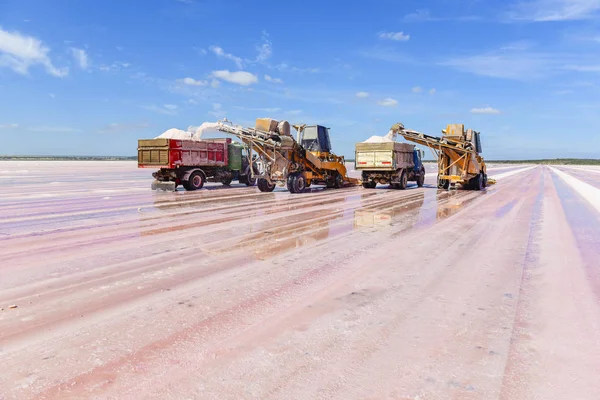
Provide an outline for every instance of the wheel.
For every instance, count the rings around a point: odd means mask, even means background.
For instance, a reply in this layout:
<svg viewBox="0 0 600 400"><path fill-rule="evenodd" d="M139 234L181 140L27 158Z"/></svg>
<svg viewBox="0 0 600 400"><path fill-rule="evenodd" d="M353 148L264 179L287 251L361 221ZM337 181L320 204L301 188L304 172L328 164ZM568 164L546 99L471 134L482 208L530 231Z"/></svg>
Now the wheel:
<svg viewBox="0 0 600 400"><path fill-rule="evenodd" d="M402 190L406 189L407 185L407 176L406 171L403 171L401 175L400 181L398 184L397 188Z"/></svg>
<svg viewBox="0 0 600 400"><path fill-rule="evenodd" d="M471 182L473 190L482 190L483 188L483 174L481 173L476 176L477 177L472 178Z"/></svg>
<svg viewBox="0 0 600 400"><path fill-rule="evenodd" d="M290 174L289 173L286 184L287 188L290 193L294 193L294 173Z"/></svg>
<svg viewBox="0 0 600 400"><path fill-rule="evenodd" d="M205 179L204 174L200 171L194 171L189 177L188 181L187 182L188 184L186 188L188 190L198 190L202 188L204 184Z"/></svg>
<svg viewBox="0 0 600 400"><path fill-rule="evenodd" d="M232 179L231 178L227 178L221 181L221 183L225 186L230 186L230 185L232 181Z"/></svg>
<svg viewBox="0 0 600 400"><path fill-rule="evenodd" d="M303 174L301 173L296 173L292 175L294 176L293 180L293 193L301 193L305 190L306 186L306 180Z"/></svg>
<svg viewBox="0 0 600 400"><path fill-rule="evenodd" d="M450 181L445 179L440 179L438 175L438 188L441 189L445 189L445 190L449 189L450 185Z"/></svg>
<svg viewBox="0 0 600 400"><path fill-rule="evenodd" d="M337 173L336 177L335 178L334 187L339 189L343 187L343 178L341 174Z"/></svg>
<svg viewBox="0 0 600 400"><path fill-rule="evenodd" d="M257 180L256 177L254 177L247 175L244 181L244 183L248 186L252 186L256 185Z"/></svg>
<svg viewBox="0 0 600 400"><path fill-rule="evenodd" d="M259 178L257 184L260 191L263 192L271 192L274 190L275 186L275 184L269 184L269 182L265 179L261 178L260 180Z"/></svg>
<svg viewBox="0 0 600 400"><path fill-rule="evenodd" d="M417 179L417 183L418 187L423 187L425 178L423 170L420 175L419 175Z"/></svg>
<svg viewBox="0 0 600 400"><path fill-rule="evenodd" d="M370 189L371 189L375 188L377 183L374 181L363 181L362 184L363 188Z"/></svg>
<svg viewBox="0 0 600 400"><path fill-rule="evenodd" d="M488 179L487 174L484 173L483 176L483 188L487 187L487 185Z"/></svg>

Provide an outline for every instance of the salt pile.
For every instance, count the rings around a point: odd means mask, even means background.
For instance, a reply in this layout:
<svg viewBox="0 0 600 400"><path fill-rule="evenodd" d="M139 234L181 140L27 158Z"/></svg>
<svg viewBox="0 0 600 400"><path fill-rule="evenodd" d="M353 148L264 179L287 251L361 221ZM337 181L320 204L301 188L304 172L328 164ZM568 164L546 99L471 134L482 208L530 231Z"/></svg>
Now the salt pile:
<svg viewBox="0 0 600 400"><path fill-rule="evenodd" d="M210 131L217 132L218 123L210 122L205 122L198 126L192 126L188 127L187 131L182 130L175 128L169 129L160 135L154 139L162 138L184 140L201 140L202 135Z"/></svg>
<svg viewBox="0 0 600 400"><path fill-rule="evenodd" d="M384 136L379 136L375 135L370 137L370 138L363 142L364 143L379 143L394 142L395 140L395 136L394 132L391 130Z"/></svg>

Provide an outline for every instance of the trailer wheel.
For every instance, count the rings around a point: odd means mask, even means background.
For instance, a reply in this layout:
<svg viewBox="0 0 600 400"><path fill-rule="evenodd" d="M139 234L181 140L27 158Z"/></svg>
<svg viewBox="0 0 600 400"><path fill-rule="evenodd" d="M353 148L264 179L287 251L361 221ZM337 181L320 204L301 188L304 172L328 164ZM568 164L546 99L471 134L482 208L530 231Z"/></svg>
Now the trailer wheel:
<svg viewBox="0 0 600 400"><path fill-rule="evenodd" d="M271 192L274 190L275 186L275 184L269 184L269 183L266 179L262 178L260 178L257 183L258 187L261 192Z"/></svg>
<svg viewBox="0 0 600 400"><path fill-rule="evenodd" d="M198 190L202 188L204 184L205 179L204 174L200 171L196 171L192 172L187 182L187 186L186 186L184 181L184 187L188 190Z"/></svg>
<svg viewBox="0 0 600 400"><path fill-rule="evenodd" d="M400 181L398 184L397 188L402 190L406 189L407 185L407 176L406 171L403 171L401 175Z"/></svg>

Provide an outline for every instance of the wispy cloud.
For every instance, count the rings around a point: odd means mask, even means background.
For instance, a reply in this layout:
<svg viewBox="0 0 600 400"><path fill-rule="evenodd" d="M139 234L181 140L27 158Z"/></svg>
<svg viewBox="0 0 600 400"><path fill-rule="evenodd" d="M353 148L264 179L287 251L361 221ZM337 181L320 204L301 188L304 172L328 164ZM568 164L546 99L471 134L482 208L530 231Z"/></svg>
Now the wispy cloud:
<svg viewBox="0 0 600 400"><path fill-rule="evenodd" d="M59 126L55 127L51 126L37 126L33 127L30 127L25 130L32 132L53 133L72 133L81 132L81 130L79 129L69 127Z"/></svg>
<svg viewBox="0 0 600 400"><path fill-rule="evenodd" d="M131 64L126 62L114 62L114 63L107 65L108 64L103 64L99 66L98 67L99 70L106 72L113 72L120 71L127 68L131 67Z"/></svg>
<svg viewBox="0 0 600 400"><path fill-rule="evenodd" d="M243 106L237 106L234 108L246 111L256 111L270 113L276 113L281 111L281 108L251 108Z"/></svg>
<svg viewBox="0 0 600 400"><path fill-rule="evenodd" d="M378 104L382 106L389 107L396 106L398 103L398 101L392 98L385 98L385 99L378 101Z"/></svg>
<svg viewBox="0 0 600 400"><path fill-rule="evenodd" d="M13 124L0 124L0 130L2 130L15 129L19 127L19 125L15 123L11 123Z"/></svg>
<svg viewBox="0 0 600 400"><path fill-rule="evenodd" d="M565 21L593 19L599 16L600 6L600 0L523 0L516 3L508 13L509 20L531 22Z"/></svg>
<svg viewBox="0 0 600 400"><path fill-rule="evenodd" d="M235 56L232 54L226 53L221 47L217 46L211 46L210 45L209 50L219 57L222 58L228 59L234 61L234 62L239 69L243 68L243 62L242 58Z"/></svg>
<svg viewBox="0 0 600 400"><path fill-rule="evenodd" d="M171 110L172 111L177 109L178 107L177 105L167 104L163 105L164 108L168 110Z"/></svg>
<svg viewBox="0 0 600 400"><path fill-rule="evenodd" d="M89 65L89 59L88 55L85 50L77 48L71 48L70 50L73 57L78 64L81 69L86 70L88 69Z"/></svg>
<svg viewBox="0 0 600 400"><path fill-rule="evenodd" d="M168 105L161 107L155 105L152 105L148 106L142 106L141 108L160 114L174 116L172 115L177 115L176 108L176 106L172 109L165 106L170 106Z"/></svg>
<svg viewBox="0 0 600 400"><path fill-rule="evenodd" d="M98 130L98 133L105 134L112 134L125 133L143 130L149 128L151 124L145 123L111 123L102 128Z"/></svg>
<svg viewBox="0 0 600 400"><path fill-rule="evenodd" d="M481 17L473 15L469 15L454 17L445 17L433 16L428 9L419 9L414 12L405 15L402 19L403 22L427 22L450 21L460 21L464 22L471 21L477 21L481 20Z"/></svg>
<svg viewBox="0 0 600 400"><path fill-rule="evenodd" d="M397 63L414 63L414 59L410 56L404 53L399 52L392 49L376 47L376 48L361 50L357 51L357 54L363 57L376 60Z"/></svg>
<svg viewBox="0 0 600 400"><path fill-rule="evenodd" d="M500 110L492 108L493 107L486 107L482 108L472 108L470 111L471 113L476 114L499 114L501 113Z"/></svg>
<svg viewBox="0 0 600 400"><path fill-rule="evenodd" d="M356 95L356 97L361 98L365 98L369 97L369 93L367 92L357 92Z"/></svg>
<svg viewBox="0 0 600 400"><path fill-rule="evenodd" d="M407 41L410 39L410 35L406 34L402 32L382 32L378 34L381 39L383 39L399 41Z"/></svg>
<svg viewBox="0 0 600 400"><path fill-rule="evenodd" d="M186 77L177 81L186 85L195 86L206 86L208 83L208 81L204 80L197 80L193 78L189 77Z"/></svg>
<svg viewBox="0 0 600 400"><path fill-rule="evenodd" d="M421 87L417 86L415 87L413 87L412 90L413 93L420 93L424 90Z"/></svg>
<svg viewBox="0 0 600 400"><path fill-rule="evenodd" d="M227 70L212 71L212 76L219 79L244 86L247 86L258 82L258 77L251 73L244 71L239 71L231 72Z"/></svg>
<svg viewBox="0 0 600 400"><path fill-rule="evenodd" d="M303 68L292 66L286 63L280 63L273 67L276 69L282 72L308 73L316 73L320 72L320 68Z"/></svg>
<svg viewBox="0 0 600 400"><path fill-rule="evenodd" d="M270 75L264 75L265 82L266 81L274 83L282 84L284 83L282 79L278 78L271 77Z"/></svg>
<svg viewBox="0 0 600 400"><path fill-rule="evenodd" d="M31 66L41 64L46 70L50 74L57 77L63 77L68 75L68 68L58 68L54 66L49 56L50 49L42 43L42 41L31 36L24 35L15 31L11 32L3 30L0 26L0 67L7 67L20 74L27 75Z"/></svg>
<svg viewBox="0 0 600 400"><path fill-rule="evenodd" d="M429 91L429 92L430 95L434 95L436 93L436 89L435 88L431 88Z"/></svg>
<svg viewBox="0 0 600 400"><path fill-rule="evenodd" d="M258 56L257 54L256 62L263 62L267 60L271 57L272 53L272 44L266 31L262 31L262 43L257 46Z"/></svg>

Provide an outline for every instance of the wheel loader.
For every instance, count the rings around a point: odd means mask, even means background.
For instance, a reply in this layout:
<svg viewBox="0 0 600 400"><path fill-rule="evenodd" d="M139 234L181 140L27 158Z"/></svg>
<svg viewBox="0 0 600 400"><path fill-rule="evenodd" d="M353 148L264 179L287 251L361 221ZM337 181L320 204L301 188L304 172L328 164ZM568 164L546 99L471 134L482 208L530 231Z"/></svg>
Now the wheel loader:
<svg viewBox="0 0 600 400"><path fill-rule="evenodd" d="M291 193L300 193L313 184L323 184L330 188L337 188L360 184L359 180L348 177L344 157L335 155L332 151L328 128L320 125L292 125L297 132L297 140L290 134L290 124L286 121L278 121L267 118L258 118L254 128L244 128L240 126L235 126L225 119L219 122L217 130L236 136L247 145L251 152L256 152L263 169L256 175L258 188L263 192L272 192L276 185L286 186Z"/></svg>

